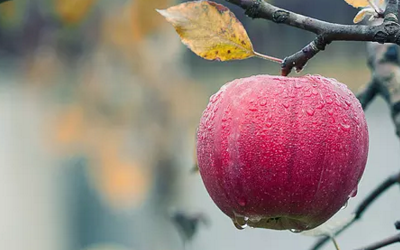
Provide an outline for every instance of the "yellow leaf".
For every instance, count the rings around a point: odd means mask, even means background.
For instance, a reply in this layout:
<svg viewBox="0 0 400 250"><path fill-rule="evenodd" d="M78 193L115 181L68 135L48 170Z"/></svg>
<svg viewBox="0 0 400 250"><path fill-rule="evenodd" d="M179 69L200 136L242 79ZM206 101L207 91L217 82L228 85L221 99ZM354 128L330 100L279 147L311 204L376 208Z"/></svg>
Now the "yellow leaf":
<svg viewBox="0 0 400 250"><path fill-rule="evenodd" d="M368 0L345 0L345 2L349 4L350 5L351 5L356 8L362 7L366 7L370 5ZM371 0L373 1L375 0Z"/></svg>
<svg viewBox="0 0 400 250"><path fill-rule="evenodd" d="M365 8L361 10L360 10L354 18L353 21L354 23L358 23L362 21L367 15L372 15L372 17L375 13L374 9L370 8Z"/></svg>
<svg viewBox="0 0 400 250"><path fill-rule="evenodd" d="M99 143L94 146L92 156L93 164L88 173L92 184L99 192L106 203L114 208L131 208L141 204L146 198L151 187L151 171L142 165L140 161L130 158L125 155L120 136L112 130L104 130L102 137L107 140L107 144L101 144Z"/></svg>
<svg viewBox="0 0 400 250"><path fill-rule="evenodd" d="M0 7L0 19L2 23L5 22L3 23L9 24L15 22L15 19L17 19L17 15L15 3L14 1L9 1L2 3Z"/></svg>
<svg viewBox="0 0 400 250"><path fill-rule="evenodd" d="M189 2L174 6L164 10L156 10L162 15L172 24L181 38L182 42L186 45L195 53L201 57L210 60L217 60L221 61L245 59L256 55L251 42L244 27L229 9L222 5L208 1L197 1L193 2Z"/></svg>
<svg viewBox="0 0 400 250"><path fill-rule="evenodd" d="M132 12L132 23L135 27L138 33L140 33L141 37L142 38L155 31L160 29L162 21L163 21L162 17L157 14L154 10L156 8L163 8L171 4L172 0L134 0L130 7Z"/></svg>

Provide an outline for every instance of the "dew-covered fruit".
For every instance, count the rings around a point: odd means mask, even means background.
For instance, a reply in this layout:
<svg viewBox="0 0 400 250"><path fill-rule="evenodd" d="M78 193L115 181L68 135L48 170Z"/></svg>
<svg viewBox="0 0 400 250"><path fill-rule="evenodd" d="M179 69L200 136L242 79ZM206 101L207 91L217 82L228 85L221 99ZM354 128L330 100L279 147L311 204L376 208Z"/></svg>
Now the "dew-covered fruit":
<svg viewBox="0 0 400 250"><path fill-rule="evenodd" d="M207 190L212 199L221 210L232 219L239 229L247 226L297 232L314 228L326 221L345 205L349 198L356 195L358 183L362 176L366 164L368 152L368 130L362 107L352 92L343 84L331 79L319 76L287 77L261 75L235 80L226 84L212 97L202 116L197 134L197 151L200 174Z"/></svg>

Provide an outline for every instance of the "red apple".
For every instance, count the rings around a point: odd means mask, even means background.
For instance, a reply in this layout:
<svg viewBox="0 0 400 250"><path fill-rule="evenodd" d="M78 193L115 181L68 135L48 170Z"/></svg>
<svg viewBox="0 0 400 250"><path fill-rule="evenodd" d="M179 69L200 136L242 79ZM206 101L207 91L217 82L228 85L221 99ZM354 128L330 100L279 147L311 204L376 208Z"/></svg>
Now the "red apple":
<svg viewBox="0 0 400 250"><path fill-rule="evenodd" d="M201 119L197 135L197 150L200 173L208 193L219 208L232 219L237 227L242 228L247 225L252 227L298 231L312 229L325 222L346 204L349 198L356 195L358 183L362 176L366 164L368 151L368 129L361 105L351 91L343 84L331 79L319 76L285 77L261 75L235 80L226 84L212 97Z"/></svg>

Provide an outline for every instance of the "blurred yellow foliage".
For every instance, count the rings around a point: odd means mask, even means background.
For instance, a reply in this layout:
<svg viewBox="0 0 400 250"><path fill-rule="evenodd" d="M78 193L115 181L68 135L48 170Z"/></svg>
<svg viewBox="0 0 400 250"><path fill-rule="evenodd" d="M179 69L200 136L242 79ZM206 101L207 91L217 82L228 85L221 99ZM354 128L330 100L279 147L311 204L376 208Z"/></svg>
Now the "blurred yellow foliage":
<svg viewBox="0 0 400 250"><path fill-rule="evenodd" d="M73 106L69 108L61 115L57 121L56 126L55 135L55 139L58 145L69 146L82 140L85 134L84 132L85 126L85 122L84 111L81 106L77 105L73 105Z"/></svg>
<svg viewBox="0 0 400 250"><path fill-rule="evenodd" d="M17 15L18 17L15 4L16 5L15 1L9 1L2 3L0 6L0 16L1 24L6 26L15 24L18 20Z"/></svg>
<svg viewBox="0 0 400 250"><path fill-rule="evenodd" d="M35 54L29 55L24 63L24 73L26 78L29 79L29 83L33 85L40 85L44 87L47 87L57 81L59 71L63 65L61 61L58 57L53 48L42 48L37 50Z"/></svg>
<svg viewBox="0 0 400 250"><path fill-rule="evenodd" d="M93 185L107 203L117 208L129 208L140 204L144 199L151 186L150 177L152 173L152 168L143 168L143 165L139 163L140 160L128 157L126 153L130 150L124 147L123 142L127 135L116 128L105 126L105 124L101 124L101 117L97 118L90 114L82 105L74 104L61 113L62 115L56 119L55 133L56 147L66 147L70 150L79 146L79 150L83 150L90 160L88 172ZM135 155L134 151L131 155Z"/></svg>
<svg viewBox="0 0 400 250"><path fill-rule="evenodd" d="M175 1L173 0L136 0L131 2L129 7L131 10L133 28L136 38L140 40L144 37L160 28L163 23L162 17L157 14L156 9L162 9L167 7Z"/></svg>
<svg viewBox="0 0 400 250"><path fill-rule="evenodd" d="M141 204L150 188L150 175L151 171L147 168L143 168L139 162L123 155L124 150L121 147L121 142L116 134L111 133L103 138L107 142L95 149L98 163L98 166L94 166L91 170L91 174L95 181L95 185L105 199L108 203L120 208L128 208Z"/></svg>
<svg viewBox="0 0 400 250"><path fill-rule="evenodd" d="M56 12L59 16L62 21L67 24L76 24L80 22L87 16L89 12L96 2L98 0L55 0L55 10Z"/></svg>
<svg viewBox="0 0 400 250"><path fill-rule="evenodd" d="M158 30L164 23L161 16L156 12L156 8L163 8L175 1L173 0L129 0L124 5L116 7L113 11L108 11L105 19L104 19L102 27L102 38L101 40L112 45L120 50L122 55L128 57L137 57L137 50L140 50L140 42L150 34Z"/></svg>
<svg viewBox="0 0 400 250"><path fill-rule="evenodd" d="M127 7L123 6L119 7L111 13L108 13L103 21L102 28L102 36L101 40L106 43L108 43L115 47L121 48L126 53L121 53L128 56L132 54L132 50L135 49L135 45L142 36L136 27L132 26L130 8L125 8Z"/></svg>
<svg viewBox="0 0 400 250"><path fill-rule="evenodd" d="M62 54L56 49L42 49L33 55L27 77L40 81L55 83L56 91L67 97L68 104L54 107L56 115L52 127L51 148L64 155L83 154L89 159L87 169L90 183L104 201L113 208L132 208L141 204L148 195L153 184L153 175L158 174L159 162L175 158L178 151L171 145L182 140L190 129L191 138L196 123L207 98L203 87L184 75L177 65L179 53L184 50L172 29L162 29L169 26L154 9L165 8L175 0L129 0L124 3L107 4L100 19L99 32L89 54L85 54L76 65L70 65L62 61ZM70 13L74 1L64 5L57 0L63 10L58 13ZM150 34L156 34L163 32L162 39L151 39ZM75 17L64 19L77 21L76 13L71 13ZM37 87L51 87L43 84ZM164 163L162 167L171 167ZM69 79L64 82L58 79Z"/></svg>

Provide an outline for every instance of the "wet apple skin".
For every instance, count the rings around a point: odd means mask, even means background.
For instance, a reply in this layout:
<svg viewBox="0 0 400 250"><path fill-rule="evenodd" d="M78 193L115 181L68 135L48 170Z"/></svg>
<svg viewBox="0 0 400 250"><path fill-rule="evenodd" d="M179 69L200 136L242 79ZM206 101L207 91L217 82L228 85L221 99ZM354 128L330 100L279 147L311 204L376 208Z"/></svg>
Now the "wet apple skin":
<svg viewBox="0 0 400 250"><path fill-rule="evenodd" d="M200 174L207 190L212 199L221 210L238 224L280 230L305 230L315 228L333 216L357 191L357 186L363 174L368 154L368 130L363 110L358 100L347 86L333 79L312 75L300 77L285 77L260 75L235 80L226 84L212 97L201 118L197 134L197 151Z"/></svg>

